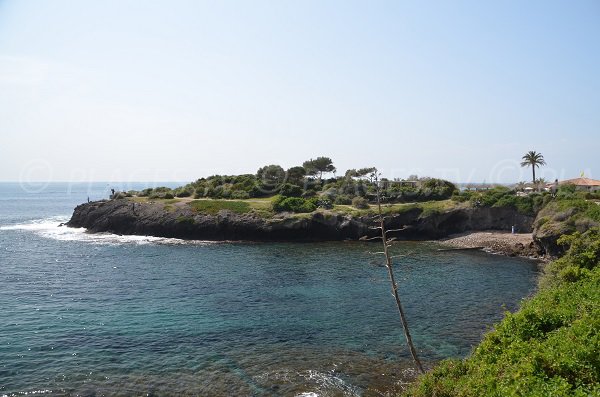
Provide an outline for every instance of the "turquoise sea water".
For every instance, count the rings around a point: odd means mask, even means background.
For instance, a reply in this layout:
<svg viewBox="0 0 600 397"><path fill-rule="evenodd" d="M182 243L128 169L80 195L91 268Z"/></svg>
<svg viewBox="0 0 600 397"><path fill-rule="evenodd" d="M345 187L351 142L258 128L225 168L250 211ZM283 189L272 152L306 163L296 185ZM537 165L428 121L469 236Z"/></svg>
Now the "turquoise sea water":
<svg viewBox="0 0 600 397"><path fill-rule="evenodd" d="M367 253L379 249L375 244L352 242L298 244L229 242L225 243L194 242L146 237L86 234L83 230L58 227L59 223L68 219L75 204L107 196L107 184L27 186L0 183L0 395L21 395L34 392L46 395L192 395L215 396L378 396L398 390L414 375L381 259ZM427 367L446 357L464 357L492 323L500 319L504 309L512 309L534 289L537 267L534 262L473 252L438 252L436 243L398 242L393 249L402 255L395 267L415 343ZM114 187L140 189L143 185Z"/></svg>

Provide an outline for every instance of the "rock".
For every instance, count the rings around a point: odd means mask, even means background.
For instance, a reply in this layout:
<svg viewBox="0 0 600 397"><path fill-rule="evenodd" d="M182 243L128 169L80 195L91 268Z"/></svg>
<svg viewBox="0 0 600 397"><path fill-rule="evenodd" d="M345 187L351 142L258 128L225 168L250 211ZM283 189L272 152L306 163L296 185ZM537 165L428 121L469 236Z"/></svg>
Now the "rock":
<svg viewBox="0 0 600 397"><path fill-rule="evenodd" d="M372 221L371 217L353 217L328 211L318 211L309 215L279 214L271 218L263 218L252 213L239 214L224 210L215 215L196 213L187 206L176 206L174 210L166 211L163 204L150 202L136 203L135 210L128 199L85 203L76 207L67 226L87 228L91 232L109 232L117 234L147 235L187 239L214 240L287 241L322 241L367 239L378 235L378 230L371 229ZM390 236L402 239L428 240L441 238L453 234L473 230L510 230L514 224L519 230L532 231L533 217L519 214L515 209L480 207L478 208L455 209L422 217L422 210L417 208L386 218L386 228L391 229L403 229Z"/></svg>

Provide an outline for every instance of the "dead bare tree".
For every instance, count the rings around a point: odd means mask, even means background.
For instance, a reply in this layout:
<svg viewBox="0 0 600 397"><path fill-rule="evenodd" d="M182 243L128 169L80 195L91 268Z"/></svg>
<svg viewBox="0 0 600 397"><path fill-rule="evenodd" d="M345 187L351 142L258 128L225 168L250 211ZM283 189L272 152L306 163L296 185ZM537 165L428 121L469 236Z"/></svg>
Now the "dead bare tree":
<svg viewBox="0 0 600 397"><path fill-rule="evenodd" d="M391 244L390 244L395 238L388 238L388 234L402 229L386 230L385 223L385 218L382 211L381 204L382 199L381 194L379 180L379 175L376 169L372 174L376 187L377 207L378 213L377 220L379 225L375 228L380 230L381 235L375 238L381 238L383 245L383 252L381 252L385 257L385 265L388 271L389 280L391 284L392 291L399 313L400 319L409 349L416 366L420 373L424 373L423 367L418 356L412 340L405 314L400 298L398 290L398 286L395 280L392 264L392 257L389 251Z"/></svg>

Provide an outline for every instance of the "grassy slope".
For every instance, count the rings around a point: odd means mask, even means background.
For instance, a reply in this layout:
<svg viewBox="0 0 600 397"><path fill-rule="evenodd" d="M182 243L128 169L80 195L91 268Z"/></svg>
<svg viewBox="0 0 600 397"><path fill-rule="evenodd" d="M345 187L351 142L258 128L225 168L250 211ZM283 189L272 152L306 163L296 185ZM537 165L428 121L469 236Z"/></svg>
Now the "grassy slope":
<svg viewBox="0 0 600 397"><path fill-rule="evenodd" d="M257 198L241 200L211 199L197 199L193 200L188 198L178 199L149 199L146 197L133 197L128 199L137 202L152 202L164 204L167 211L173 210L175 205L188 205L196 212L215 215L219 210L229 210L239 214L253 212L264 217L274 216L271 205L271 198ZM416 203L394 204L387 204L383 205L383 212L387 214L400 213L417 208L422 209L422 216L426 216L437 212L441 212L462 206L467 206L468 204L455 202L451 200L442 200ZM349 205L335 205L332 210L325 210L332 213L346 214L354 216L362 216L376 213L376 206L372 205L367 209L358 209ZM305 217L307 214L295 214L292 216Z"/></svg>
<svg viewBox="0 0 600 397"><path fill-rule="evenodd" d="M524 302L520 310L513 314L508 313L492 332L488 333L469 357L463 360L446 360L420 379L405 395L414 397L431 396L443 397L458 396L600 396L600 233L595 229L571 239L571 247L565 256L549 265L541 281L541 289L534 297Z"/></svg>
<svg viewBox="0 0 600 397"><path fill-rule="evenodd" d="M584 231L600 224L600 206L595 201L587 200L580 198L555 199L544 207L540 212L536 221L536 225L539 229L540 233L559 234L571 233L575 231Z"/></svg>

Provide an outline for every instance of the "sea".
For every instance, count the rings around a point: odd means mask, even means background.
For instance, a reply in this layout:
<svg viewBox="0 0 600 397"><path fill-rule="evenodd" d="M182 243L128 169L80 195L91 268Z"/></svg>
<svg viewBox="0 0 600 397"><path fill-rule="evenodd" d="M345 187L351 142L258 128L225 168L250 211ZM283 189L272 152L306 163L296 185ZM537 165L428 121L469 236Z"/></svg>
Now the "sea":
<svg viewBox="0 0 600 397"><path fill-rule="evenodd" d="M83 202L108 198L111 188L118 190L181 185L170 183L0 183L0 396L48 395L53 396L290 396L295 397L392 395L404 389L417 375L406 345L378 243L362 242L274 243L191 241L143 236L96 234L59 225L69 219L74 207ZM486 331L535 290L539 267L532 261L469 251L441 251L438 242L394 242L394 269L414 343L425 366L429 369L442 359L467 357Z"/></svg>

